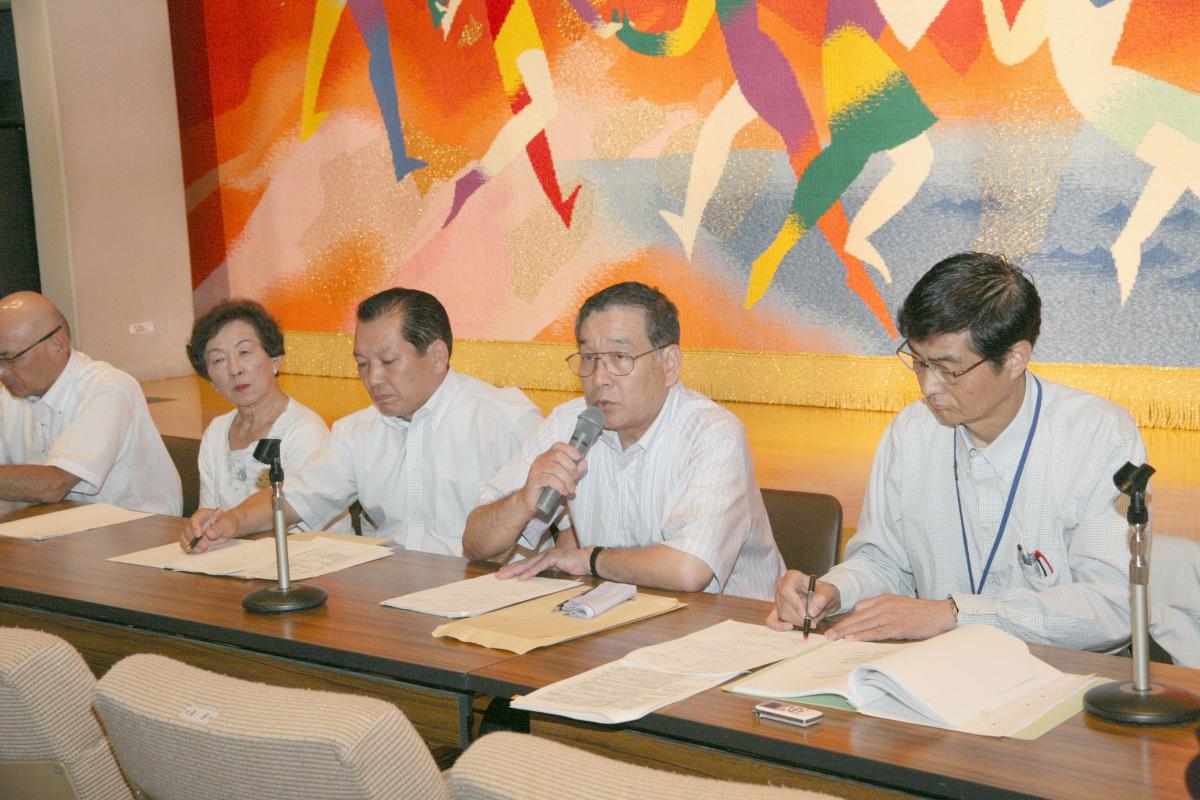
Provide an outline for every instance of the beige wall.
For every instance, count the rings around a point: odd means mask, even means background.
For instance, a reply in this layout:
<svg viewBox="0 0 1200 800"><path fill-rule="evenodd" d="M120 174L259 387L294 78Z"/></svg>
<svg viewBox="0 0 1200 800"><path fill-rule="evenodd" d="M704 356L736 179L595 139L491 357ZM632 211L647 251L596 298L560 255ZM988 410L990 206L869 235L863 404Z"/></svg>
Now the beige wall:
<svg viewBox="0 0 1200 800"><path fill-rule="evenodd" d="M144 379L178 376L190 371L183 349L193 319L185 205L166 0L14 0L12 5L23 94L43 291L59 304L71 323L76 347ZM152 333L130 334L131 324L151 323Z"/></svg>

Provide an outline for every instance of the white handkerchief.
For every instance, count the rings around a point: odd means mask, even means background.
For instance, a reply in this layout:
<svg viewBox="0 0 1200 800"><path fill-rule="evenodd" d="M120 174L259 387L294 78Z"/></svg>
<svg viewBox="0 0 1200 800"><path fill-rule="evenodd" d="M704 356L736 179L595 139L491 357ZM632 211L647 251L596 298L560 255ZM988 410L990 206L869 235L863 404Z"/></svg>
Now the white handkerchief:
<svg viewBox="0 0 1200 800"><path fill-rule="evenodd" d="M590 591L566 601L562 606L561 610L564 615L578 618L591 619L602 614L620 603L633 599L636 595L636 585L611 582L604 582Z"/></svg>

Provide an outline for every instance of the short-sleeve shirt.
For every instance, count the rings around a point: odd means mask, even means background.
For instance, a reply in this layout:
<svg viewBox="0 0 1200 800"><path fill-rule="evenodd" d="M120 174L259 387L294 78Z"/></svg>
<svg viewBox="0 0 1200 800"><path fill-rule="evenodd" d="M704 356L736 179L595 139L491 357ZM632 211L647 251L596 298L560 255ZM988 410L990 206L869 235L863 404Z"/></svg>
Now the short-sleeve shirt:
<svg viewBox="0 0 1200 800"><path fill-rule="evenodd" d="M733 414L702 395L677 384L670 389L662 409L643 437L623 450L617 432L605 430L586 456L588 470L566 507L579 545L633 548L664 544L701 559L715 575L705 590L760 599L772 598L776 582L785 569L774 539L752 465L744 428ZM556 442L568 440L586 403L581 397L556 407L517 457L510 461L488 484L478 499L480 506L506 497L524 485L533 461ZM535 517L521 534L526 545L536 547L549 523Z"/></svg>
<svg viewBox="0 0 1200 800"><path fill-rule="evenodd" d="M253 455L257 442L236 451L229 448L229 431L237 413L235 409L213 419L202 436L198 460L200 483L199 507L229 509L235 507L252 494L264 487L261 479L267 467L255 459ZM276 418L265 438L280 439L280 459L286 477L299 470L325 443L329 435L329 429L319 415L294 399L290 399L284 411Z"/></svg>
<svg viewBox="0 0 1200 800"><path fill-rule="evenodd" d="M451 370L429 400L408 421L381 414L374 405L334 422L328 443L298 472L285 480L285 499L308 525L318 529L358 498L364 512L363 532L390 538L394 545L408 549L462 556L462 536L468 515L483 484L516 453L541 420L540 412L519 389L496 387Z"/></svg>
<svg viewBox="0 0 1200 800"><path fill-rule="evenodd" d="M14 398L0 386L0 464L54 466L80 478L64 498L68 501L111 504L129 509L178 516L182 510L181 480L151 417L141 387L133 377L107 363L73 350L62 373L42 397Z"/></svg>

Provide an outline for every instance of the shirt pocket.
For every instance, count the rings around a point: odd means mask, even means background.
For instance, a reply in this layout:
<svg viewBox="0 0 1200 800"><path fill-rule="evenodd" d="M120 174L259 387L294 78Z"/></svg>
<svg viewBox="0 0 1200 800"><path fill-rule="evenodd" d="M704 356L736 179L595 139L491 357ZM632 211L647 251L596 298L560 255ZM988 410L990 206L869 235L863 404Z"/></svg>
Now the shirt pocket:
<svg viewBox="0 0 1200 800"><path fill-rule="evenodd" d="M1043 590L1058 584L1060 580L1060 560L1056 551L1040 549L1034 545L1023 544L1021 550L1015 559L1019 570L1026 583L1035 590Z"/></svg>

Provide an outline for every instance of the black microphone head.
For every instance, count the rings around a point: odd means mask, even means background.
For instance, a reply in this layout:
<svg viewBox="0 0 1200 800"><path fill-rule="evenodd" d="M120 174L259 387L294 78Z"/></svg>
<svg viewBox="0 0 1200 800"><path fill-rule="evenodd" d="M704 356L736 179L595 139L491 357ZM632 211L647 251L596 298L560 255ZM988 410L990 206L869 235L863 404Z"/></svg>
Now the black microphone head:
<svg viewBox="0 0 1200 800"><path fill-rule="evenodd" d="M1131 496L1146 491L1149 480L1156 470L1148 464L1137 466L1128 462L1114 474L1113 479L1115 486L1123 493Z"/></svg>
<svg viewBox="0 0 1200 800"><path fill-rule="evenodd" d="M270 464L280 459L280 448L281 440L277 439L263 438L258 441L253 455L255 459L261 463Z"/></svg>

